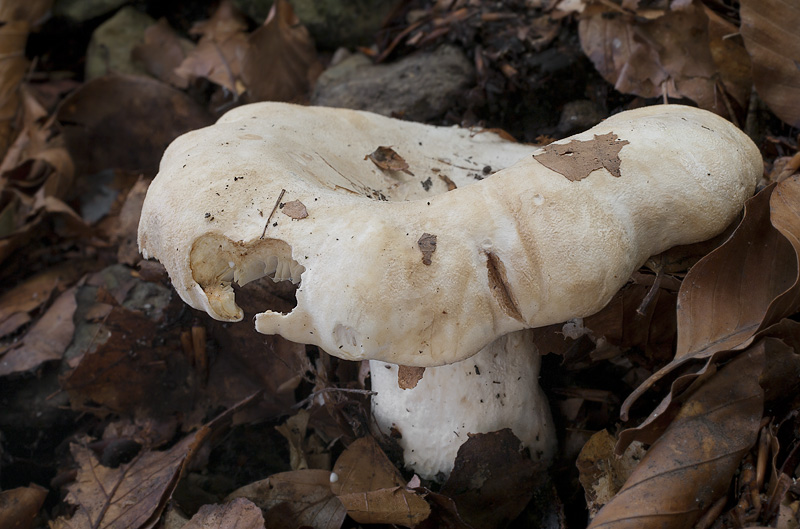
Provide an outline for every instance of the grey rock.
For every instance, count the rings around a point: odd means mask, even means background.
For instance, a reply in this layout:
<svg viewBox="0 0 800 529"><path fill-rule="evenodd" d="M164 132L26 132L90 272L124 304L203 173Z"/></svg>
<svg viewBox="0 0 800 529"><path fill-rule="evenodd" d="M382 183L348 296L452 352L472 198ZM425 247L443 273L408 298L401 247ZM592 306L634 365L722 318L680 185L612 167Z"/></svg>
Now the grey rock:
<svg viewBox="0 0 800 529"><path fill-rule="evenodd" d="M340 46L353 46L371 43L375 35L398 2L391 0L289 0L302 24L307 27L319 48L334 49ZM266 18L274 0L234 0L234 5L261 24Z"/></svg>
<svg viewBox="0 0 800 529"><path fill-rule="evenodd" d="M89 80L110 73L141 75L148 75L143 66L133 61L131 54L134 47L143 42L145 29L156 22L152 17L131 7L124 7L111 18L99 26L93 33L87 50L86 59L85 78Z"/></svg>
<svg viewBox="0 0 800 529"><path fill-rule="evenodd" d="M311 98L314 105L366 110L389 116L393 115L414 121L426 121L441 117L451 108L461 94L473 84L474 69L461 50L446 44L429 53L419 53L390 64L372 65L369 60L360 55L353 55L323 73L318 80Z"/></svg>
<svg viewBox="0 0 800 529"><path fill-rule="evenodd" d="M54 15L68 18L76 22L83 22L99 16L107 14L117 9L129 0L56 0L53 7L53 11Z"/></svg>

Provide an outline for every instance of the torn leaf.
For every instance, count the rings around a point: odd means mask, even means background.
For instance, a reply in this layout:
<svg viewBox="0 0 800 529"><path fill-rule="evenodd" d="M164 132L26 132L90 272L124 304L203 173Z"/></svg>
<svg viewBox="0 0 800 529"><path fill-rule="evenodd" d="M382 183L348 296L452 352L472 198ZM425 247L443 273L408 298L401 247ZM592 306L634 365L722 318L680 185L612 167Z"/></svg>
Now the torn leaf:
<svg viewBox="0 0 800 529"><path fill-rule="evenodd" d="M593 171L605 168L613 176L620 177L620 164L619 153L623 146L628 144L628 140L619 140L616 134L610 132L603 135L595 135L593 140L587 141L572 140L567 144L551 144L543 148L542 153L533 156L537 161L546 167L561 174L571 181L579 181L589 176Z"/></svg>
<svg viewBox="0 0 800 529"><path fill-rule="evenodd" d="M423 256L422 261L424 265L431 265L432 261L431 260L433 254L436 249L437 241L437 236L428 233L424 233L417 242Z"/></svg>
<svg viewBox="0 0 800 529"><path fill-rule="evenodd" d="M402 389L412 389L416 387L418 382L422 379L425 369L424 367L409 366L400 365L398 371L398 386Z"/></svg>
<svg viewBox="0 0 800 529"><path fill-rule="evenodd" d="M390 147L386 146L379 146L376 150L364 157L364 159L369 159L378 167L383 170L402 171L412 176L414 175L409 171L409 167L406 161Z"/></svg>
<svg viewBox="0 0 800 529"><path fill-rule="evenodd" d="M282 212L293 219L298 220L308 217L308 213L306 208L304 204L298 200L295 200L290 202L285 203L282 208Z"/></svg>

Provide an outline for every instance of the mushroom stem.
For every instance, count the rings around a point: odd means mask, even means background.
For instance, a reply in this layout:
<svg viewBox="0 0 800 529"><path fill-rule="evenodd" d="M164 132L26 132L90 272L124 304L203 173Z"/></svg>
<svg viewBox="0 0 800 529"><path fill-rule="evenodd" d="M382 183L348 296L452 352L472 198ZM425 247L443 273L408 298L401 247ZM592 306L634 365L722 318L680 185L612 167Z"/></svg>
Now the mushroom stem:
<svg viewBox="0 0 800 529"><path fill-rule="evenodd" d="M426 368L423 377L413 389L398 388L398 365L370 360L372 390L377 393L372 398L372 411L375 424L381 433L395 438L403 450L405 464L423 478L443 482L451 472L458 449L468 438L468 434L491 432L510 427L536 461L549 462L556 448L556 438L546 397L539 386L540 358L532 339L532 330L523 330L502 336L468 359L453 364Z"/></svg>

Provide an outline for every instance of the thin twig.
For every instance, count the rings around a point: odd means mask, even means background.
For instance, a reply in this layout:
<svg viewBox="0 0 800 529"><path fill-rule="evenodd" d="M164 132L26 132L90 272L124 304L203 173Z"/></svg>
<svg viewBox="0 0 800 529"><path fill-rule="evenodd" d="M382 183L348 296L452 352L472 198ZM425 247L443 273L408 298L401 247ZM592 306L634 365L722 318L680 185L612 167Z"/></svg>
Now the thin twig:
<svg viewBox="0 0 800 529"><path fill-rule="evenodd" d="M270 222L272 217L277 209L285 193L285 189L282 189L279 195L273 208L268 217L263 231L259 239L264 239L265 234Z"/></svg>
<svg viewBox="0 0 800 529"><path fill-rule="evenodd" d="M320 395L326 393L332 392L353 393L367 395L374 395L378 393L368 390L328 387L314 392L304 399L292 406L292 409L298 409L306 405Z"/></svg>

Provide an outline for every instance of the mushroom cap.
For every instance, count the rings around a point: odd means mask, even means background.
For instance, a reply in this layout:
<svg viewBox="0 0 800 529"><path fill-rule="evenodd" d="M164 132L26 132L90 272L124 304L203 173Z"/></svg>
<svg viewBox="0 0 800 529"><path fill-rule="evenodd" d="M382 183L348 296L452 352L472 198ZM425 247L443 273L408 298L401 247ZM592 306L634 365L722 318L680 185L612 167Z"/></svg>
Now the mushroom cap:
<svg viewBox="0 0 800 529"><path fill-rule="evenodd" d="M494 133L409 123L364 112L261 102L232 110L216 124L178 137L168 148L146 197L139 228L139 245L144 255L162 261L182 299L220 320L236 321L244 316L234 301L232 281L243 283L266 274L299 282L296 307L286 315L268 310L255 317L258 331L320 346L328 353L349 359L375 359L403 365L436 366L467 359L496 338L509 332L589 315L600 309L651 254L714 236L735 218L763 171L759 151L745 135L721 117L687 106L665 105L624 112L583 133L542 148L508 142ZM380 167L366 156L387 145L408 164L408 173ZM404 200L421 190L429 189L430 197ZM567 159L581 159L578 168Z"/></svg>

